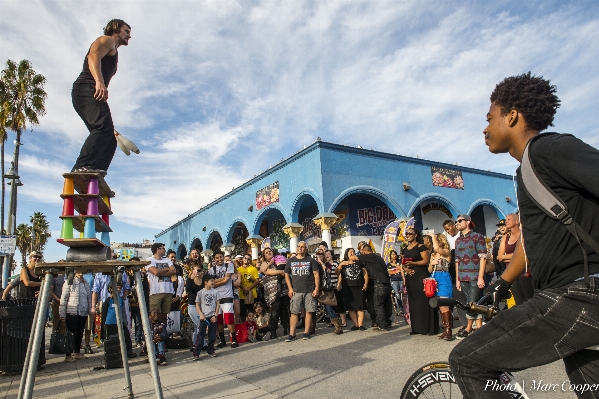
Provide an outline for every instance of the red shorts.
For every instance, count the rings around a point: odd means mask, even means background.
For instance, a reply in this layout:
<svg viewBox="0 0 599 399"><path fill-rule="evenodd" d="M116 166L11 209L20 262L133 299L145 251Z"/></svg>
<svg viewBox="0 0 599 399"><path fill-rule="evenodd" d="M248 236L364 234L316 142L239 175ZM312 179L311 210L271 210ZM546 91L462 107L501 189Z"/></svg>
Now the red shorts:
<svg viewBox="0 0 599 399"><path fill-rule="evenodd" d="M217 324L223 324L223 317L224 319L224 324L230 325L234 325L235 324L234 317L234 313L222 313L217 316Z"/></svg>

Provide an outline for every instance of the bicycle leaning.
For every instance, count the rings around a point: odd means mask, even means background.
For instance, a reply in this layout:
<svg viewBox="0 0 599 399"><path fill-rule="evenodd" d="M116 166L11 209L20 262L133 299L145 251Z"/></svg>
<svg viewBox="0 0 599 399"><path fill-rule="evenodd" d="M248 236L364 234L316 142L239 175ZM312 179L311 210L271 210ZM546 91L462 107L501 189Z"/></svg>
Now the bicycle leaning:
<svg viewBox="0 0 599 399"><path fill-rule="evenodd" d="M402 391L400 398L405 399L428 398L462 398L461 392L450 369L447 361L440 361L427 364L415 371L408 379ZM439 306L456 306L464 310L482 314L489 320L496 315L498 311L498 299L494 299L492 294L487 294L475 304L463 304L453 298L445 298L437 297L431 298L429 302L431 307L436 308ZM529 399L520 385L515 380L512 374L508 372L505 372L500 375L499 386L492 387L492 389L505 391L514 399ZM490 301L494 303L491 305L484 305Z"/></svg>

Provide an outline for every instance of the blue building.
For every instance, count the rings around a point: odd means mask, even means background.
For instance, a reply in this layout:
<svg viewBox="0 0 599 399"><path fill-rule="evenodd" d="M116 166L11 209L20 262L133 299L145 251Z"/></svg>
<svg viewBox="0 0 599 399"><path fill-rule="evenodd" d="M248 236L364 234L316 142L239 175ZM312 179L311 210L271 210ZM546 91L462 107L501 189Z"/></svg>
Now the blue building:
<svg viewBox="0 0 599 399"><path fill-rule="evenodd" d="M339 253L363 240L372 240L376 249L380 250L383 232L387 224L396 219L414 217L418 228L443 232L442 221L454 218L460 213L469 214L476 226L475 230L488 237L494 234L498 221L516 208L514 187L511 176L503 174L318 141L247 182L156 235L156 240L177 251L178 258L183 258L194 247L206 255L217 248L224 248L226 253L251 253L256 258L263 239L269 237L274 247L294 249L300 239L312 247L324 240Z"/></svg>

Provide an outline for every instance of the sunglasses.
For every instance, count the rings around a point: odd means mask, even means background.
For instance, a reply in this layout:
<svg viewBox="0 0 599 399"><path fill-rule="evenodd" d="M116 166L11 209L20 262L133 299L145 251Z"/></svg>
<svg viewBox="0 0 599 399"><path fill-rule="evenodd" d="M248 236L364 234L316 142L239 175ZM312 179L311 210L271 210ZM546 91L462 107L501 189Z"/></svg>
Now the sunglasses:
<svg viewBox="0 0 599 399"><path fill-rule="evenodd" d="M408 232L404 234L407 236L412 236L416 234L412 232Z"/></svg>
<svg viewBox="0 0 599 399"><path fill-rule="evenodd" d="M463 219L459 219L455 221L457 222L455 223L461 223L467 220Z"/></svg>
<svg viewBox="0 0 599 399"><path fill-rule="evenodd" d="M35 255L31 257L34 259L42 259L42 256Z"/></svg>

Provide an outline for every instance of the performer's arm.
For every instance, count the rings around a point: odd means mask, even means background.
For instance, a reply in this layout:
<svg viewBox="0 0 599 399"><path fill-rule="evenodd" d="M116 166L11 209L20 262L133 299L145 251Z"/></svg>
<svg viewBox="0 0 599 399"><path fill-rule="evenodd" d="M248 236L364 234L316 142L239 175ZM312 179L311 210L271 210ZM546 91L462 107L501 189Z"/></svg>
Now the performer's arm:
<svg viewBox="0 0 599 399"><path fill-rule="evenodd" d="M90 71L96 82L94 97L99 101L107 101L108 97L108 91L104 83L104 80L101 68L101 59L109 53L110 51L115 50L115 42L113 38L108 36L102 36L95 40L90 48L88 58L88 64Z"/></svg>

